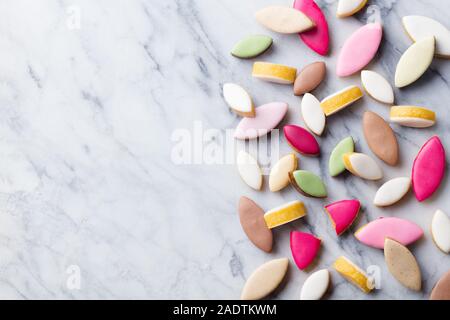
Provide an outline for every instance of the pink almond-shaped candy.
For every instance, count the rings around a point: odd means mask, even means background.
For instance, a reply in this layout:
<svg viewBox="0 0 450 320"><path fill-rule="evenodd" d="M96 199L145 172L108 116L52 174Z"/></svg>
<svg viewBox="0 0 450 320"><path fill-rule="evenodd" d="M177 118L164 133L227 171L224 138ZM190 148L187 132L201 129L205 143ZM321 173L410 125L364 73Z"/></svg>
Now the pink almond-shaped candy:
<svg viewBox="0 0 450 320"><path fill-rule="evenodd" d="M385 238L390 238L400 243L405 246L412 244L423 236L423 230L416 224L410 221L394 217L388 217L384 218L380 218L369 223L361 228L355 233L355 237L361 242L368 246L380 249L384 249Z"/></svg>
<svg viewBox="0 0 450 320"><path fill-rule="evenodd" d="M370 63L375 56L380 46L383 33L381 23L372 23L364 26L359 29L348 38L340 52L337 64L337 75L340 77L346 77L352 75L361 70Z"/></svg>
<svg viewBox="0 0 450 320"><path fill-rule="evenodd" d="M308 16L316 25L316 27L308 31L299 34L301 39L306 45L319 54L323 56L328 55L329 45L329 30L327 21L322 11L318 5L312 0L294 0L294 8L302 12Z"/></svg>
<svg viewBox="0 0 450 320"><path fill-rule="evenodd" d="M446 160L445 151L440 139L436 135L427 141L419 152L414 162L412 172L412 183L414 192L417 200L421 202L431 197L439 187L443 179L445 172Z"/></svg>
<svg viewBox="0 0 450 320"><path fill-rule="evenodd" d="M312 235L312 234L294 231L290 232L290 245L293 258L297 266L301 270L305 270L313 261L317 255L321 244L321 240Z"/></svg>
<svg viewBox="0 0 450 320"><path fill-rule="evenodd" d="M285 116L287 112L288 108L288 104L281 102L273 102L261 106L255 109L255 117L251 118L243 118L235 130L234 137L239 140L254 139L267 134L275 128L282 120Z"/></svg>
<svg viewBox="0 0 450 320"><path fill-rule="evenodd" d="M360 207L360 202L357 200L343 200L329 205L325 206L325 209L329 216L334 226L337 235L339 236L347 230L353 223L358 215Z"/></svg>
<svg viewBox="0 0 450 320"><path fill-rule="evenodd" d="M318 143L314 136L310 132L303 128L298 126L292 125L288 125L284 127L284 134L288 142L293 149L302 154L310 156L317 156L320 152L320 148Z"/></svg>

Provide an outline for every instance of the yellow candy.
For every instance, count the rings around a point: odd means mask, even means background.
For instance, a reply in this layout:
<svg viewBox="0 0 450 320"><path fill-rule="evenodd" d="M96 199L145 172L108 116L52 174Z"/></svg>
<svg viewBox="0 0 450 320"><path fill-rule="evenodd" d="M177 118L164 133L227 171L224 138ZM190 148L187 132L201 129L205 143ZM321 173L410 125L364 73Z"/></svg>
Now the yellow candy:
<svg viewBox="0 0 450 320"><path fill-rule="evenodd" d="M363 92L359 87L355 86L350 86L326 98L321 102L321 106L326 116L329 116L336 113L341 110L355 102L363 97Z"/></svg>
<svg viewBox="0 0 450 320"><path fill-rule="evenodd" d="M434 125L436 121L436 114L432 111L425 108L413 106L395 106L391 108L390 115L390 120L393 122L404 126L416 128L425 128L430 127Z"/></svg>
<svg viewBox="0 0 450 320"><path fill-rule="evenodd" d="M369 279L363 270L362 270L357 266L345 257L341 256L334 262L333 266L336 270L338 272L347 280L362 290L363 292L368 293L373 289L373 283Z"/></svg>
<svg viewBox="0 0 450 320"><path fill-rule="evenodd" d="M263 62L254 62L252 76L259 79L271 82L282 84L293 84L296 77L297 69L292 67L282 65Z"/></svg>
<svg viewBox="0 0 450 320"><path fill-rule="evenodd" d="M303 217L306 215L306 209L303 202L298 201L294 201L289 203L271 210L265 213L264 218L267 225L270 229L283 225Z"/></svg>

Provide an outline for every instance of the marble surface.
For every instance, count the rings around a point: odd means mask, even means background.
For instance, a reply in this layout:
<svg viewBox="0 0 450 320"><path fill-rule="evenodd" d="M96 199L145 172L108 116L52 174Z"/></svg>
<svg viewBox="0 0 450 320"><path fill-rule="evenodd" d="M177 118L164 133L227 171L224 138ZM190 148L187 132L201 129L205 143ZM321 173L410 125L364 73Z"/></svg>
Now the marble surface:
<svg viewBox="0 0 450 320"><path fill-rule="evenodd" d="M140 0L56 1L9 0L0 3L0 153L0 299L116 299L176 298L199 299L237 299L247 277L262 263L277 257L290 257L289 230L310 231L321 237L324 244L316 269L330 266L339 255L345 255L364 268L377 265L381 273L381 289L366 296L332 271L334 288L328 299L426 299L435 282L450 266L450 258L439 251L432 242L429 228L433 212L439 208L449 211L448 178L432 200L419 204L411 194L400 204L385 210L375 208L371 203L379 183L366 182L348 174L333 180L326 171L329 153L340 139L352 134L357 141L357 150L371 154L362 136L361 117L365 110L373 110L387 118L389 109L368 98L328 120L327 134L319 140L324 154L319 158L300 158L301 167L319 173L326 183L330 194L327 200L304 199L290 188L280 193L271 194L266 185L263 192L254 192L242 183L233 162L193 156L202 151L224 150L224 159L231 151L225 147L225 133L237 125L239 118L229 111L221 95L221 84L231 81L247 87L258 104L279 100L290 103L289 115L283 123L302 124L299 112L300 98L292 96L292 87L259 82L250 77L252 61L239 60L228 54L234 43L247 34L259 33L270 34L275 40L274 48L258 59L300 67L322 59L306 47L296 36L277 35L265 30L254 21L253 12L266 5L291 3L277 0L175 1ZM415 294L397 283L387 271L382 252L359 244L350 232L337 239L322 206L344 198L358 198L365 204L360 218L350 231L382 215L407 218L421 225L425 231L424 239L411 247L423 271L423 291ZM385 37L379 55L369 68L382 72L392 83L396 62L411 43L401 27L400 17L411 14L422 14L450 22L450 11L445 1L393 0L372 0L361 14L345 20L335 19L336 0L318 1L329 20L332 40L331 55L325 59L329 72L326 82L314 93L322 98L350 84L360 84L358 77L338 79L334 72L337 54L347 36L367 21L381 20L385 28ZM401 147L401 163L397 168L383 167L387 178L409 175L413 159L422 144L434 134L440 135L449 151L450 111L450 61L436 60L421 81L406 89L396 91L397 103L423 105L438 111L439 123L431 129L419 130L394 126ZM236 211L238 199L243 195L251 197L266 209L297 199L305 200L309 213L307 218L275 230L275 246L273 254L262 253L248 241L239 224ZM297 299L303 282L309 273L299 271L291 262L288 282L272 297L278 299ZM180 164L177 157L180 137L191 137L192 163ZM284 154L291 150L280 136L279 153Z"/></svg>

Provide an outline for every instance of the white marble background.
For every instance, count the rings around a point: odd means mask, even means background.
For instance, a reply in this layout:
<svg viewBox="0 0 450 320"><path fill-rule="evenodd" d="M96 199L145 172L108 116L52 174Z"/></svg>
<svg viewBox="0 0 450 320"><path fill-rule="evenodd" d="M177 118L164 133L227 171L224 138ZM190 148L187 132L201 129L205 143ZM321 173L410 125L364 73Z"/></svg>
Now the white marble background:
<svg viewBox="0 0 450 320"><path fill-rule="evenodd" d="M272 258L290 256L289 230L312 231L325 241L317 268L329 267L337 256L344 254L363 267L378 265L382 272L382 289L366 296L333 272L334 289L329 299L426 299L435 282L450 266L450 258L439 251L432 242L429 227L434 210L440 208L449 212L448 178L432 201L420 205L410 194L403 203L386 210L373 208L371 201L379 183L369 183L348 175L335 179L329 177L326 170L329 152L341 138L351 134L357 141L357 149L370 154L361 132L361 115L369 108L387 117L389 109L368 98L329 120L328 133L320 141L323 153L319 159L301 157L301 167L321 174L331 194L326 201L305 199L291 189L275 194L253 192L242 183L234 165L177 165L170 160L173 147L172 134L181 129L193 130L195 120L206 129L234 128L240 119L228 110L221 96L221 84L230 81L240 83L251 91L257 104L280 100L290 103L289 115L284 123L302 124L299 114L300 99L292 95L290 87L258 82L250 77L252 61L241 61L230 56L229 52L234 43L247 34L264 33L274 37L275 47L259 59L301 67L321 58L304 46L297 37L273 34L260 27L253 18L253 12L267 4L292 4L279 0L171 1L145 0L59 0L3 0L0 7L0 299L90 299L139 298L237 299L246 279L256 267ZM322 208L325 203L355 196L365 204L361 217L351 230L382 215L409 218L425 228L425 238L412 247L423 271L423 293L412 293L396 282L387 271L382 252L365 247L354 239L351 232L337 239ZM446 22L450 21L450 11L446 1L392 0L370 0L370 7L354 18L339 20L334 17L336 1L318 1L329 19L332 41L331 56L325 59L330 71L326 83L315 93L321 98L349 84L359 84L358 77L341 80L334 75L336 56L346 37L368 20L382 19L385 27L385 38L379 56L370 66L392 80L396 64L401 54L411 43L401 27L400 17L410 14L424 14ZM413 158L423 143L434 134L440 134L449 151L449 103L450 61L436 60L421 81L396 93L398 103L423 105L438 111L439 123L429 131L394 127L401 146L401 165L397 168L384 167L387 178L409 174ZM253 247L240 228L236 208L240 195L250 196L266 209L294 199L304 199L309 209L308 218L275 230L275 250L270 256ZM297 299L306 274L291 264L287 283L273 298ZM284 141L281 146L282 154L291 151ZM79 289L75 280L79 270L81 282Z"/></svg>

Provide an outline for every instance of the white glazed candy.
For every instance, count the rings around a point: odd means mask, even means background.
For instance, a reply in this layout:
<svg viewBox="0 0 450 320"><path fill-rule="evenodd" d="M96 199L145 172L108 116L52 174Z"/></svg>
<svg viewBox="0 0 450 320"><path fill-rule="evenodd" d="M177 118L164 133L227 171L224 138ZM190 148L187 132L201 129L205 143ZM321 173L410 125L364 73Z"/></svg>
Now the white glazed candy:
<svg viewBox="0 0 450 320"><path fill-rule="evenodd" d="M380 102L387 104L394 104L394 94L393 89L389 82L382 76L374 71L365 70L361 72L361 77L362 83L364 88L371 97Z"/></svg>
<svg viewBox="0 0 450 320"><path fill-rule="evenodd" d="M450 253L450 219L445 213L440 210L437 210L432 220L431 230L434 241L438 248L445 253Z"/></svg>
<svg viewBox="0 0 450 320"><path fill-rule="evenodd" d="M389 181L382 185L377 192L374 199L374 205L381 207L393 205L399 201L407 194L410 189L411 185L411 179L408 177L399 177L401 178L396 178Z"/></svg>
<svg viewBox="0 0 450 320"><path fill-rule="evenodd" d="M237 164L239 173L244 182L252 188L256 190L260 190L262 186L263 181L263 177L262 172L256 160L251 155L244 151L239 151L237 158Z"/></svg>
<svg viewBox="0 0 450 320"><path fill-rule="evenodd" d="M330 282L330 273L326 268L321 270L317 271L310 275L305 281L301 291L300 300L319 300L323 297L327 290L329 286Z"/></svg>
<svg viewBox="0 0 450 320"><path fill-rule="evenodd" d="M368 0L339 0L337 12L337 17L342 18L348 17L356 13L362 9L366 4Z"/></svg>
<svg viewBox="0 0 450 320"><path fill-rule="evenodd" d="M395 86L399 88L405 87L417 81L427 70L431 64L435 53L435 38L431 36L422 39L418 41L405 51L398 63L395 75Z"/></svg>
<svg viewBox="0 0 450 320"><path fill-rule="evenodd" d="M301 106L302 115L306 125L315 135L321 136L325 128L326 121L326 117L321 106L321 103L316 97L309 93L306 93L303 98Z"/></svg>
<svg viewBox="0 0 450 320"><path fill-rule="evenodd" d="M450 30L443 25L439 22L431 18L422 16L413 15L403 17L402 21L405 29L409 36L415 41L421 40L425 38L430 36L434 36L436 40L436 55L441 57L450 58Z"/></svg>
<svg viewBox="0 0 450 320"><path fill-rule="evenodd" d="M343 157L344 164L347 170L353 174L367 180L379 180L383 178L383 173L381 169L378 165L375 160L364 154L358 153L351 153L349 154L345 154Z"/></svg>
<svg viewBox="0 0 450 320"><path fill-rule="evenodd" d="M224 98L227 103L232 110L236 113L242 116L247 117L255 117L255 109L251 98L249 94L240 86L236 84L230 83L225 83L223 86L223 92Z"/></svg>

